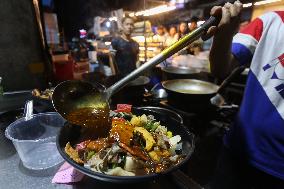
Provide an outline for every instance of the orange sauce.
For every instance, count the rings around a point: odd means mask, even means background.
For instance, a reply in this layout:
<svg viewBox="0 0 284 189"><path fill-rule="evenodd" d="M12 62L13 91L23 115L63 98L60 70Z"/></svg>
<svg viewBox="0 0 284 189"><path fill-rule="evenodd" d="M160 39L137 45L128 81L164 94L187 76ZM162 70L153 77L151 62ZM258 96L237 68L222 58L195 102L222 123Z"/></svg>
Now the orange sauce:
<svg viewBox="0 0 284 189"><path fill-rule="evenodd" d="M111 126L109 118L109 109L107 105L106 107L102 108L83 108L72 111L67 115L67 120L73 124L79 125L83 127L88 135L93 136L90 138L107 137L108 134Z"/></svg>
<svg viewBox="0 0 284 189"><path fill-rule="evenodd" d="M130 144L130 140L132 139L133 135L134 126L122 119L113 119L112 123L112 127L110 133L110 137L115 139L115 140L123 143L127 145L128 147Z"/></svg>

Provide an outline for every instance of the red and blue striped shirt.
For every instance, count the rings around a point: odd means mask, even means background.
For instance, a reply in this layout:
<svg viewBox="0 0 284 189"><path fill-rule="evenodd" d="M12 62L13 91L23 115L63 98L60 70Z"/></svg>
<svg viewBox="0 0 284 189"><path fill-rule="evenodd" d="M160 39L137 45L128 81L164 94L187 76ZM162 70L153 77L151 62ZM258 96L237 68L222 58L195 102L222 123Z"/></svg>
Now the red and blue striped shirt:
<svg viewBox="0 0 284 189"><path fill-rule="evenodd" d="M248 77L246 88L242 104L234 125L225 137L225 145L239 153L239 155L249 161L251 165L269 174L284 180L284 10L277 12L270 12L256 19L241 31L233 38L232 53L240 64L250 64L250 70Z"/></svg>

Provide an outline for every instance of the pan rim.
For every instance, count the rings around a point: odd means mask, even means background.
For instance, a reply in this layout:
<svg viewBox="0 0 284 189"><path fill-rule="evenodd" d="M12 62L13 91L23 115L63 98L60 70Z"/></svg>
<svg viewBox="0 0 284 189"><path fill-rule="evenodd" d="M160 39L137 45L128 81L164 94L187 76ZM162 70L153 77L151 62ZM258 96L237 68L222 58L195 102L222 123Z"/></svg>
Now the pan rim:
<svg viewBox="0 0 284 189"><path fill-rule="evenodd" d="M175 79L171 80L167 80L162 82L163 89L164 87L166 90L174 92L183 94L198 95L205 95L216 94L218 92L219 86L213 83L201 80L193 79ZM213 87L214 92L210 92L194 93L186 92L175 90L169 87L168 85L173 83L177 83L180 82L186 82L190 83L188 82L203 84L211 85Z"/></svg>
<svg viewBox="0 0 284 189"><path fill-rule="evenodd" d="M200 69L193 68L183 67L168 66L166 67L162 67L161 70L167 73L174 74L184 75L193 74L197 74L201 73ZM173 70L175 70L186 71L184 72L178 73Z"/></svg>

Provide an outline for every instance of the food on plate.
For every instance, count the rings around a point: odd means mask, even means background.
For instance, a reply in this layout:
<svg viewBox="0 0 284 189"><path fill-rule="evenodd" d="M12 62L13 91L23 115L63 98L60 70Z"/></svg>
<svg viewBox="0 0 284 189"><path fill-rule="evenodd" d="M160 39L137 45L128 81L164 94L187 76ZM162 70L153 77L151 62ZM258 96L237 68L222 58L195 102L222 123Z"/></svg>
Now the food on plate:
<svg viewBox="0 0 284 189"><path fill-rule="evenodd" d="M43 91L40 91L39 89L35 89L32 91L32 95L46 100L50 100L52 99L53 89L47 89Z"/></svg>
<svg viewBox="0 0 284 189"><path fill-rule="evenodd" d="M131 105L118 105L117 110L110 112L111 124L111 128L107 137L94 140L90 139L76 144L72 147L69 142L66 144L65 151L68 156L77 163L95 172L116 176L129 176L144 175L163 172L182 161L185 157L182 153L182 144L180 135L175 135L164 126L152 115L136 115L131 112Z"/></svg>

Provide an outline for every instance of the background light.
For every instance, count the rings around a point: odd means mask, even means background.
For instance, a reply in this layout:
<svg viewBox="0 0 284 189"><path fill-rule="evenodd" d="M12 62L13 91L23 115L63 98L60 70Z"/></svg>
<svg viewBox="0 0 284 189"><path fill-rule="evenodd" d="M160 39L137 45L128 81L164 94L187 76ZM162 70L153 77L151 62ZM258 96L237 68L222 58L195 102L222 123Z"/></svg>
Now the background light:
<svg viewBox="0 0 284 189"><path fill-rule="evenodd" d="M107 21L106 23L106 27L108 27L108 29L111 25L110 21Z"/></svg>

